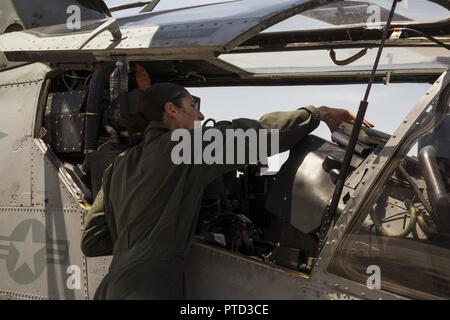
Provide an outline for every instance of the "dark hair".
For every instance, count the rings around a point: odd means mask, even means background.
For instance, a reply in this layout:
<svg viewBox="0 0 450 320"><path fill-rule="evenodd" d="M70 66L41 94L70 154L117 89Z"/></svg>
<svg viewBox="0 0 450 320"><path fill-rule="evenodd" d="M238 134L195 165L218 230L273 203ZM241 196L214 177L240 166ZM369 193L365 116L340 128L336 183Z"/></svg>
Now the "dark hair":
<svg viewBox="0 0 450 320"><path fill-rule="evenodd" d="M140 99L138 112L149 122L154 120L158 121L162 121L165 110L164 107L167 102L171 102L178 106L181 99L189 95L188 91L183 87L177 84L171 83L159 83L153 85L143 93Z"/></svg>
<svg viewBox="0 0 450 320"><path fill-rule="evenodd" d="M185 88L179 85L171 83L159 83L153 85L143 93L139 92L134 93L134 92L124 95L119 95L120 103L120 125L127 130L131 136L143 133L150 122L154 120L163 121L164 107L167 102L172 102L179 107L179 100L185 97L189 94Z"/></svg>

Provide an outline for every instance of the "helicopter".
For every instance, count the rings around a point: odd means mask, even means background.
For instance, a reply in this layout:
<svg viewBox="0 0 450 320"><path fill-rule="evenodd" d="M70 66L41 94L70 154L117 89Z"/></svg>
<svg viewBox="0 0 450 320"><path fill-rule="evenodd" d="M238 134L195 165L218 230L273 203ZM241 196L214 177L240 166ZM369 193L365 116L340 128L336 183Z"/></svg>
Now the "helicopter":
<svg viewBox="0 0 450 320"><path fill-rule="evenodd" d="M69 0L43 1L6 0L0 5L0 219L0 299L91 299L107 270L112 256L85 257L80 247L86 214L100 188L103 171L128 146L131 135L120 135L121 121L134 112L132 91L137 86L133 77L137 63L150 73L152 83L174 82L189 88L331 85L360 84L368 86L354 124L342 124L329 141L312 134L292 149L287 160L276 174L264 174L265 167L257 162L225 176L204 193L196 235L187 263L186 297L193 299L450 299L450 75L448 71L450 64L450 2L445 0L419 0L439 14L439 18L422 21L396 12L399 0L385 1L393 7L378 6L377 1L329 0L229 1L156 11L158 1L142 1L113 8L100 1ZM392 134L362 127L372 84L423 83L432 84ZM264 31L282 22L295 17L314 22L319 26L300 30ZM111 13L135 7L142 10L137 14L117 18ZM387 52L400 58L395 63L380 54ZM368 18L375 11L380 21L368 24ZM100 149L103 143L115 140L114 148ZM408 0L410 6L420 1ZM81 18L74 24L73 15Z"/></svg>

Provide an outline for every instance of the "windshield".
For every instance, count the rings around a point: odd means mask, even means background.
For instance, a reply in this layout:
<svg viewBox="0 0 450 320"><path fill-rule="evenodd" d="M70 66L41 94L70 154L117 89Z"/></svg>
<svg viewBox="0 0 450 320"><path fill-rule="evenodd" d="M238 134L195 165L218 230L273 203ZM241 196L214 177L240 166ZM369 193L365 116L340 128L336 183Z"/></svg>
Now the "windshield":
<svg viewBox="0 0 450 320"><path fill-rule="evenodd" d="M302 29L306 30L310 29L331 28L329 27L357 24L369 24L386 21L392 2L389 0L373 0L367 1L347 0L319 7L321 8L311 10L286 20L268 29L263 32L282 31L288 31ZM408 0L399 3L393 20L406 22L415 21L430 21L446 19L450 16L448 10L436 3L422 0ZM226 2L222 0L161 0L153 10L155 12L190 6ZM120 17L138 14L142 8L135 8L113 13L114 16ZM110 7L132 2L124 0L105 0Z"/></svg>
<svg viewBox="0 0 450 320"><path fill-rule="evenodd" d="M256 2L248 1L178 1L162 0L152 12L139 14L140 8L126 10L132 15L127 15L120 11L113 14L119 19L119 25L123 28L142 27L146 26L182 24L194 21L197 22L215 20L225 20L229 17L238 18L247 19L251 20L253 16L257 17L260 6ZM277 24L262 32L298 30L307 30L363 24L369 27L378 27L385 22L389 14L391 0L380 0L362 1L346 0L322 6L318 8L306 11ZM409 0L400 2L393 22L421 22L441 20L449 18L449 10L431 1L415 0ZM54 27L34 29L34 31L44 35L56 35L68 33L66 25L54 26ZM94 21L85 21L78 32L89 32L95 29L99 24ZM111 0L106 2L109 7L132 2ZM284 2L290 2L286 0L273 3L274 10ZM202 5L193 9L187 8L197 5ZM308 2L299 0L294 3ZM182 10L169 10L186 8Z"/></svg>
<svg viewBox="0 0 450 320"><path fill-rule="evenodd" d="M234 54L225 54L220 56L221 59L238 67L252 73L292 73L333 71L340 72L340 71L351 72L363 70L370 70L378 50L374 48L368 50L366 55L351 64L342 66L335 64L330 57L328 50L315 50L280 52L252 53ZM416 68L427 69L438 68L444 71L450 66L450 51L442 48L385 48L382 57L380 61L379 70L408 70ZM358 53L361 49L337 49L336 53L339 60L345 59Z"/></svg>
<svg viewBox="0 0 450 320"><path fill-rule="evenodd" d="M450 151L449 147L450 121L449 109L450 105L449 93L450 88L447 84L438 103L433 103L413 120L414 125L408 131L401 147L404 151L398 152L389 160L386 174L373 189L374 196L365 198L364 208L359 214L328 268L329 272L362 284L369 286L368 270L377 270L378 280L377 289L393 292L414 299L450 298L450 221L449 217L450 207Z"/></svg>
<svg viewBox="0 0 450 320"><path fill-rule="evenodd" d="M348 0L340 2L334 3L315 9L307 11L299 15L290 18L264 31L265 32L301 30L323 29L353 25L364 25L368 27L378 27L386 22L388 17L392 2L387 0L377 0L365 1ZM400 2L397 7L393 20L395 22L424 22L448 19L450 16L450 11L437 4L429 1L417 0L409 0Z"/></svg>

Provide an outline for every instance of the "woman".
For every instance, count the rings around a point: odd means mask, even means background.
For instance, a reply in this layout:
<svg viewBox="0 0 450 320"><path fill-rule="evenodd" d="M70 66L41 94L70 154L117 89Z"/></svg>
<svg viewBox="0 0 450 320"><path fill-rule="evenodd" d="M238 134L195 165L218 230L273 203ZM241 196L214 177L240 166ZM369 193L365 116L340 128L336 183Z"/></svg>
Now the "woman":
<svg viewBox="0 0 450 320"><path fill-rule="evenodd" d="M82 241L82 250L86 256L98 256L113 253L113 258L110 269L97 290L95 299L184 299L184 264L196 226L199 208L204 187L216 178L229 171L236 169L240 165L226 164L174 164L171 157L172 150L176 143L171 138L172 132L177 129L187 129L192 135L195 121L204 120L203 114L198 110L194 99L185 88L171 83L155 84L143 94L140 104L140 121L148 121L143 142L120 155L106 171L103 178L103 188L88 215ZM279 138L280 152L287 150L317 127L321 119L327 123L331 130L335 129L340 121L354 121L354 116L345 110L323 107L317 108L311 106L290 112L278 112L265 115L260 120L238 119L216 128L223 132L227 129L270 129L279 129Z"/></svg>

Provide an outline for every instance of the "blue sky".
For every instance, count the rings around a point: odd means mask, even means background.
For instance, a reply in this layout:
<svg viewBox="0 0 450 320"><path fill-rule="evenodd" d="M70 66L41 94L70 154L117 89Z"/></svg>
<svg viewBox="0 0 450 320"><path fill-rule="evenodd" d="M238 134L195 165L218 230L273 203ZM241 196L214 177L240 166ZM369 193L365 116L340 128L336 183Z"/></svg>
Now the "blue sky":
<svg viewBox="0 0 450 320"><path fill-rule="evenodd" d="M366 85L337 85L335 86L304 86L272 87L194 88L190 89L191 93L202 97L202 111L207 118L211 117L220 120L239 118L243 117L250 118L258 118L266 112L292 110L307 105L325 106L347 108L356 113L360 102L366 89ZM390 133L394 131L409 111L426 92L430 88L430 84L391 84L389 85L375 85L372 90L367 116L370 121L376 125L376 129ZM399 13L416 18L425 18L429 15L441 17L442 12L435 11L436 7L432 6L425 11L419 5L424 0L407 0L407 7L400 6ZM161 0L157 10L214 2L210 0ZM331 134L323 123L313 134L329 139ZM122 0L107 0L107 5L115 5L130 2ZM390 7L391 0L373 0L378 4ZM136 12L136 10L127 10L126 15Z"/></svg>

